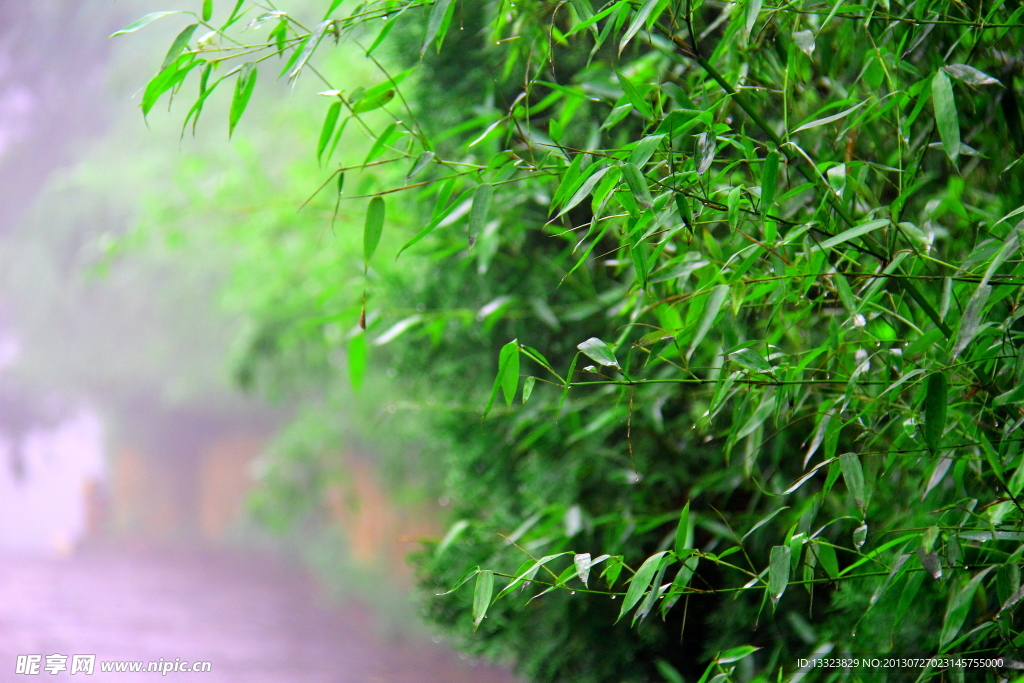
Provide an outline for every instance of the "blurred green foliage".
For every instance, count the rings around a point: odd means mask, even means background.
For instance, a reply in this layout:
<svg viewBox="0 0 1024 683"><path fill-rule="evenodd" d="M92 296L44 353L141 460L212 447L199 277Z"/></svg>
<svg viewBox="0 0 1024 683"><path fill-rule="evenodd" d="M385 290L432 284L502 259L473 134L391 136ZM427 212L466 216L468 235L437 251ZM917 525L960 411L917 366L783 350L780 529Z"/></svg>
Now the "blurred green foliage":
<svg viewBox="0 0 1024 683"><path fill-rule="evenodd" d="M930 0L860 4L679 1L571 3L378 0L284 10L217 2L213 18L192 16L148 89L144 109L169 90L190 102L185 124L220 83L230 127L245 130L251 86L261 70L295 83L318 80L320 128L307 152L325 166L319 191L304 210L321 222L317 231L284 216L235 220L245 253L233 291L252 324L237 365L242 384L305 392L331 407L346 373L362 407L417 416L422 467L435 472L452 512L450 531L414 556L430 619L454 632L466 650L512 660L525 677L536 681L771 680L999 680L1024 640L1019 616L1024 470L1021 439L1024 363L1020 334L1022 176L1020 7ZM309 509L322 491L326 439L312 438L268 474L262 503L287 513ZM953 656L923 670L800 668L813 655ZM961 657L1002 658L1003 666L973 667Z"/></svg>

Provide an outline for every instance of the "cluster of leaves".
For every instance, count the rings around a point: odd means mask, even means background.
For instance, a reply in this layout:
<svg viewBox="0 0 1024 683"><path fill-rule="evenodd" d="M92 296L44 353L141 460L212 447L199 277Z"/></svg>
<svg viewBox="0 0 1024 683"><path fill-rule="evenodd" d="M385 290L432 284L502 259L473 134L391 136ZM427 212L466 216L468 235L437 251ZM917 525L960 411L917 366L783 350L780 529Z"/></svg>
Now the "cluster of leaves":
<svg viewBox="0 0 1024 683"><path fill-rule="evenodd" d="M325 82L328 103L315 155L329 165L346 131L356 127L371 140L360 165L335 169L322 188L337 211L367 200L359 290L336 318L352 324L347 359L357 388L371 347L398 372L417 376L422 405L434 405L429 434L457 517L446 536L416 556L424 587L446 594L428 600L428 614L462 634L468 650L515 657L525 675L543 681L838 679L849 672L797 666L810 653L992 656L1011 666L1024 639L1019 613L1022 542L1024 351L1021 341L1022 116L1020 110L1024 6L939 0L783 3L664 0L591 2L375 0L343 10L336 0L311 29L293 13L235 3L219 26L210 0L174 43L143 97L144 113L198 69L199 94L184 120L194 125L214 88L234 77L228 130L238 125L264 61L280 57L290 81L304 72ZM345 92L314 66L327 39L352 41L380 70L379 81ZM401 234L400 259L428 265L400 287L384 288L373 267L388 232ZM397 164L406 179L346 196L345 177ZM914 670L914 677L997 680L1004 670L953 665ZM411 231L388 218L387 205L419 207L423 218ZM267 333L274 339L311 327L305 319ZM265 42L246 40L242 27L271 27ZM281 361L260 352L252 347L253 363Z"/></svg>

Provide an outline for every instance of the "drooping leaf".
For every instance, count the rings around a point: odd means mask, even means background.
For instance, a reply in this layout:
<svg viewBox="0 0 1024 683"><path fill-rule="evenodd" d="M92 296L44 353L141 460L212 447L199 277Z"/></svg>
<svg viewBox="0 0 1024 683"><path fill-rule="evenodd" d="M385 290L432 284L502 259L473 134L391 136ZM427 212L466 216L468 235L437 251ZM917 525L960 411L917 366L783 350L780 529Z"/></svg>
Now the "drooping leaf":
<svg viewBox="0 0 1024 683"><path fill-rule="evenodd" d="M617 621L630 611L640 600L646 592L659 568L666 551L661 551L647 558L632 578L628 589L621 606Z"/></svg>
<svg viewBox="0 0 1024 683"><path fill-rule="evenodd" d="M729 293L730 289L728 285L718 285L712 289L705 306L704 313L687 351L687 358L691 357L715 322L723 304Z"/></svg>
<svg viewBox="0 0 1024 683"><path fill-rule="evenodd" d="M945 613L940 640L940 647L944 647L954 640L961 628L966 618L975 594L980 584L987 574L996 567L990 566L979 572L961 589L951 595Z"/></svg>
<svg viewBox="0 0 1024 683"><path fill-rule="evenodd" d="M678 556L682 556L688 547L688 541L690 538L690 502L688 501L681 512L677 528L675 539L675 550Z"/></svg>
<svg viewBox="0 0 1024 683"><path fill-rule="evenodd" d="M202 9L202 20L206 22L210 21L212 17L213 9L213 0L203 0Z"/></svg>
<svg viewBox="0 0 1024 683"><path fill-rule="evenodd" d="M939 70L931 80L933 106L937 127L943 148L951 161L955 164L960 152L960 136L959 121L952 86L946 72Z"/></svg>
<svg viewBox="0 0 1024 683"><path fill-rule="evenodd" d="M170 65L178 60L198 26L198 24L191 24L184 29L177 35L169 49L160 68L162 71Z"/></svg>
<svg viewBox="0 0 1024 683"><path fill-rule="evenodd" d="M410 180L423 170L435 157L435 153L432 151L425 151L419 155L410 170L406 176L406 180Z"/></svg>
<svg viewBox="0 0 1024 683"><path fill-rule="evenodd" d="M483 183L478 185L474 193L472 206L469 221L469 232L471 241L475 240L476 236L483 232L489 213L493 195L493 186L488 183Z"/></svg>
<svg viewBox="0 0 1024 683"><path fill-rule="evenodd" d="M969 300L963 314L952 351L953 358L957 358L972 340L977 332L982 319L982 313L987 302L992 289L991 285L982 285L975 292Z"/></svg>
<svg viewBox="0 0 1024 683"><path fill-rule="evenodd" d="M780 154L774 150L769 152L763 164L761 178L761 202L760 206L762 216L767 215L771 209L775 199L777 187Z"/></svg>
<svg viewBox="0 0 1024 683"><path fill-rule="evenodd" d="M229 111L229 138L232 134L246 108L253 92L257 79L258 71L254 62L247 62L242 68L236 79L236 85Z"/></svg>
<svg viewBox="0 0 1024 683"><path fill-rule="evenodd" d="M770 555L768 584L769 592L773 605L776 605L788 586L791 567L791 551L789 546L774 546L771 551Z"/></svg>
<svg viewBox="0 0 1024 683"><path fill-rule="evenodd" d="M762 0L748 0L745 21L745 35L748 40L755 25L762 7Z"/></svg>
<svg viewBox="0 0 1024 683"><path fill-rule="evenodd" d="M514 399L515 392L518 387L520 361L519 356L519 345L517 340L513 340L502 347L499 356L498 370L493 384L491 393L483 413L484 419L488 415L500 391L502 392L509 407Z"/></svg>
<svg viewBox="0 0 1024 683"><path fill-rule="evenodd" d="M577 348L587 356L601 365L621 369L612 349L608 344L597 338L593 337L577 345Z"/></svg>
<svg viewBox="0 0 1024 683"><path fill-rule="evenodd" d="M420 52L422 58L431 43L436 38L438 49L443 41L455 7L451 0L435 0L428 21L427 31Z"/></svg>
<svg viewBox="0 0 1024 683"><path fill-rule="evenodd" d="M347 357L350 382L353 390L358 392L361 388L365 373L367 358L367 347L365 333L361 332L350 339L347 349Z"/></svg>
<svg viewBox="0 0 1024 683"><path fill-rule="evenodd" d="M363 247L364 263L367 268L378 246L382 233L386 210L385 200L379 196L371 198L367 211L364 226Z"/></svg>
<svg viewBox="0 0 1024 683"><path fill-rule="evenodd" d="M865 481L862 466L859 458L856 453L845 453L840 456L840 463L844 479L848 489L855 499L856 504L863 514L866 508L866 498Z"/></svg>
<svg viewBox="0 0 1024 683"><path fill-rule="evenodd" d="M701 133L697 138L696 169L699 175L703 175L711 166L715 158L716 146L716 140L714 135L709 133Z"/></svg>
<svg viewBox="0 0 1024 683"><path fill-rule="evenodd" d="M328 109L324 122L322 126L317 146L317 158L319 162L322 158L322 155L333 135L338 118L341 109L342 103L339 101L331 104Z"/></svg>
<svg viewBox="0 0 1024 683"><path fill-rule="evenodd" d="M941 438L945 430L946 421L948 384L946 374L940 370L929 375L926 384L924 433L926 444L934 451L938 449Z"/></svg>
<svg viewBox="0 0 1024 683"><path fill-rule="evenodd" d="M477 576L474 592L473 603L473 609L474 631L486 616L487 611L490 605L493 592L494 576L492 570L480 570Z"/></svg>
<svg viewBox="0 0 1024 683"><path fill-rule="evenodd" d="M536 380L535 376L529 376L525 379L522 394L522 402L524 406L532 395Z"/></svg>

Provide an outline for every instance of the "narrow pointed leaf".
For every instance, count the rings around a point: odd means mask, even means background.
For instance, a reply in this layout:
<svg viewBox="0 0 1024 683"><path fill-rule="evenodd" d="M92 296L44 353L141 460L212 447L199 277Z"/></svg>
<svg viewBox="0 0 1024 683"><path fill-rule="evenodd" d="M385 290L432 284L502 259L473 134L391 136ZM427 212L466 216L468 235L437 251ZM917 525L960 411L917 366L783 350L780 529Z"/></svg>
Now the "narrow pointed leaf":
<svg viewBox="0 0 1024 683"><path fill-rule="evenodd" d="M937 450L944 431L946 422L948 385L945 373L941 371L937 371L928 376L926 385L924 434L926 443L931 450Z"/></svg>
<svg viewBox="0 0 1024 683"><path fill-rule="evenodd" d="M705 306L704 313L687 351L687 358L690 357L700 344L716 320L721 308L729 293L730 289L728 285L718 285L712 289Z"/></svg>
<svg viewBox="0 0 1024 683"><path fill-rule="evenodd" d="M244 65L236 79L236 85L229 111L229 138L247 107L257 80L258 70L253 62L249 62Z"/></svg>
<svg viewBox="0 0 1024 683"><path fill-rule="evenodd" d="M184 50L199 24L191 24L181 31L174 40L166 55L161 67L161 71L165 69L177 60Z"/></svg>
<svg viewBox="0 0 1024 683"><path fill-rule="evenodd" d="M630 611L640 601L657 572L666 551L661 551L647 558L633 577L622 603L617 621Z"/></svg>
<svg viewBox="0 0 1024 683"><path fill-rule="evenodd" d="M990 566L977 573L962 589L952 595L947 606L940 638L940 646L943 647L953 641L959 632L967 616L976 591L984 577L996 567Z"/></svg>
<svg viewBox="0 0 1024 683"><path fill-rule="evenodd" d="M492 570L481 570L477 575L473 601L473 607L474 631L485 617L493 595L494 576Z"/></svg>
<svg viewBox="0 0 1024 683"><path fill-rule="evenodd" d="M777 604L787 587L790 579L791 559L791 551L789 546L774 546L770 552L769 575L768 581L769 587L769 593L773 604Z"/></svg>
<svg viewBox="0 0 1024 683"><path fill-rule="evenodd" d="M682 556L687 549L690 536L690 502L688 501L681 512L675 538L675 550L678 556Z"/></svg>
<svg viewBox="0 0 1024 683"><path fill-rule="evenodd" d="M952 162L956 163L960 150L960 136L959 121L952 86L949 78L944 71L937 71L931 82L933 106L938 131L943 148Z"/></svg>
<svg viewBox="0 0 1024 683"><path fill-rule="evenodd" d="M364 252L364 264L368 264L375 252L380 240L385 217L386 208L384 199L378 196L372 198L368 206L364 227L364 238L363 242Z"/></svg>
<svg viewBox="0 0 1024 683"><path fill-rule="evenodd" d="M840 463L844 479L848 489L853 496L859 509L864 513L866 506L866 497L865 482L862 465L856 453L845 453L840 456Z"/></svg>

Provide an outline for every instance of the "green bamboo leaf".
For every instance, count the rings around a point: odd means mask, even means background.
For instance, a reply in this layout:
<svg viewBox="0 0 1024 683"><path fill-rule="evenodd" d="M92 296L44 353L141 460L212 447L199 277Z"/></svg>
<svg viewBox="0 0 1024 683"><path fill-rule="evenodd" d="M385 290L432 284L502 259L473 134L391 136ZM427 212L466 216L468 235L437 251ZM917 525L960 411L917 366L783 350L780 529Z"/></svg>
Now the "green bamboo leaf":
<svg viewBox="0 0 1024 683"><path fill-rule="evenodd" d="M772 366L761 356L751 349L747 348L729 354L729 358L744 367L757 372L771 372Z"/></svg>
<svg viewBox="0 0 1024 683"><path fill-rule="evenodd" d="M392 122L386 126L384 130L374 141L366 157L363 162L364 166L380 156L392 142L397 129L397 122Z"/></svg>
<svg viewBox="0 0 1024 683"><path fill-rule="evenodd" d="M633 164L626 162L621 165L621 169L622 175L637 202L646 208L651 208L653 205L653 199L646 180L640 170Z"/></svg>
<svg viewBox="0 0 1024 683"><path fill-rule="evenodd" d="M577 345L577 348L587 356L601 365L621 369L612 349L607 343L595 337L593 337Z"/></svg>
<svg viewBox="0 0 1024 683"><path fill-rule="evenodd" d="M839 113L818 119L810 121L799 126L790 133L793 134L840 120L865 104L867 102L862 102L854 106Z"/></svg>
<svg viewBox="0 0 1024 683"><path fill-rule="evenodd" d="M769 575L768 581L769 587L769 592L773 605L776 605L788 586L790 577L791 559L791 551L789 546L774 546L770 552Z"/></svg>
<svg viewBox="0 0 1024 683"><path fill-rule="evenodd" d="M169 49L161 66L161 71L165 69L179 58L198 26L198 24L191 24L184 29L177 35Z"/></svg>
<svg viewBox="0 0 1024 683"><path fill-rule="evenodd" d="M332 136L341 110L342 103L338 101L331 104L327 112L320 134L317 147L317 158L319 162Z"/></svg>
<svg viewBox="0 0 1024 683"><path fill-rule="evenodd" d="M687 351L686 356L688 360L692 355L714 323L723 304L729 293L730 289L728 285L718 285L712 289L711 293L708 297L700 324L699 324Z"/></svg>
<svg viewBox="0 0 1024 683"><path fill-rule="evenodd" d="M519 346L517 340L512 340L503 346L500 352L498 367L491 393L483 413L483 419L487 416L492 408L500 390L503 393L508 404L511 405L518 384L519 370Z"/></svg>
<svg viewBox="0 0 1024 683"><path fill-rule="evenodd" d="M555 419L557 420L566 401L569 394L574 373L580 354L578 353L573 356L565 381L566 381L555 413Z"/></svg>
<svg viewBox="0 0 1024 683"><path fill-rule="evenodd" d="M333 20L325 20L318 24L303 43L301 51L298 52L299 56L294 66L289 73L288 80L293 81L297 78L317 48L325 33L334 24Z"/></svg>
<svg viewBox="0 0 1024 683"><path fill-rule="evenodd" d="M493 595L494 577L492 570L481 570L477 575L473 601L473 607L474 631L485 617Z"/></svg>
<svg viewBox="0 0 1024 683"><path fill-rule="evenodd" d="M865 482L862 465L856 453L851 453L840 454L840 464L842 469L842 473L848 489L855 499L856 504L863 514L866 507L866 491Z"/></svg>
<svg viewBox="0 0 1024 683"><path fill-rule="evenodd" d="M518 344L513 342L507 357L502 375L502 389L507 406L511 407L518 387L520 368L520 356L518 350Z"/></svg>
<svg viewBox="0 0 1024 683"><path fill-rule="evenodd" d="M945 373L937 370L928 376L926 386L924 435L926 444L934 451L938 449L946 424L948 382Z"/></svg>
<svg viewBox="0 0 1024 683"><path fill-rule="evenodd" d="M589 175L573 194L556 217L563 215L581 202L588 196L589 196L603 176L613 167L606 166Z"/></svg>
<svg viewBox="0 0 1024 683"><path fill-rule="evenodd" d="M524 385L522 393L522 402L524 406L531 396L536 382L536 377L532 376L528 376L524 382Z"/></svg>
<svg viewBox="0 0 1024 683"><path fill-rule="evenodd" d="M229 138L233 133L234 129L244 112L250 99L256 83L258 72L254 62L247 62L242 68L236 79L236 85L229 111Z"/></svg>
<svg viewBox="0 0 1024 683"><path fill-rule="evenodd" d="M675 538L675 551L681 558L688 547L688 540L692 542L690 531L690 502L688 501L681 512Z"/></svg>
<svg viewBox="0 0 1024 683"><path fill-rule="evenodd" d="M213 0L203 0L202 11L202 19L207 22L211 20L213 11Z"/></svg>
<svg viewBox="0 0 1024 683"><path fill-rule="evenodd" d="M633 577L623 601L617 621L618 621L636 605L647 590L659 568L666 551L661 551L647 558Z"/></svg>
<svg viewBox="0 0 1024 683"><path fill-rule="evenodd" d="M842 232L824 241L812 248L812 250L827 249L831 248L855 238L866 234L891 223L888 219L879 219L861 224Z"/></svg>
<svg viewBox="0 0 1024 683"><path fill-rule="evenodd" d="M367 347L365 333L361 332L349 341L347 349L347 357L350 382L354 391L358 392L361 387L365 373L367 357Z"/></svg>
<svg viewBox="0 0 1024 683"><path fill-rule="evenodd" d="M762 0L748 0L747 11L745 21L745 35L748 41L762 7Z"/></svg>
<svg viewBox="0 0 1024 683"><path fill-rule="evenodd" d="M767 156L763 164L761 179L761 210L762 216L766 215L770 210L774 202L776 194L780 154L773 150Z"/></svg>
<svg viewBox="0 0 1024 683"><path fill-rule="evenodd" d="M716 663L723 664L739 661L754 653L761 648L747 645L749 646L742 646L730 649L720 654L715 660Z"/></svg>
<svg viewBox="0 0 1024 683"><path fill-rule="evenodd" d="M931 82L934 113L939 134L944 149L951 161L955 164L960 151L960 133L958 116L952 86L948 76L945 72L940 70L936 73Z"/></svg>
<svg viewBox="0 0 1024 683"><path fill-rule="evenodd" d="M659 13L652 14L656 7L666 1L664 0L647 0L635 14L632 22L623 37L620 41L618 51L620 55L631 40L649 19L654 21L657 17Z"/></svg>
<svg viewBox="0 0 1024 683"><path fill-rule="evenodd" d="M378 196L372 198L368 207L365 220L363 245L364 251L364 265L367 267L379 243L385 218L386 208L384 199Z"/></svg>
<svg viewBox="0 0 1024 683"><path fill-rule="evenodd" d="M410 180L423 170L435 157L435 153L432 151L425 151L418 156L412 167L406 176L406 180Z"/></svg>
<svg viewBox="0 0 1024 683"><path fill-rule="evenodd" d="M428 25L426 35L420 51L420 56L423 56L432 41L437 40L437 48L439 50L449 26L454 9L454 5L451 0L435 0L431 13L428 20Z"/></svg>
<svg viewBox="0 0 1024 683"><path fill-rule="evenodd" d="M714 134L710 133L701 133L697 138L696 162L695 164L698 175L703 175L710 167L714 161L716 149L716 138Z"/></svg>
<svg viewBox="0 0 1024 683"><path fill-rule="evenodd" d="M819 563L830 578L837 578L840 574L838 563L838 559L834 548L830 545L826 543L816 543L811 546L817 557Z"/></svg>
<svg viewBox="0 0 1024 683"><path fill-rule="evenodd" d="M627 160L629 163L633 164L639 168L643 168L664 140L666 136L662 134L647 136L640 140L632 150Z"/></svg>
<svg viewBox="0 0 1024 683"><path fill-rule="evenodd" d="M971 86L1001 84L1000 81L973 67L965 64L953 64L942 67L942 71L954 78Z"/></svg>
<svg viewBox="0 0 1024 683"><path fill-rule="evenodd" d="M974 337L980 325L983 311L993 288L989 285L981 285L970 298L962 316L960 326L952 350L952 355L954 359L964 350Z"/></svg>
<svg viewBox="0 0 1024 683"><path fill-rule="evenodd" d="M472 206L469 218L469 233L472 245L478 235L482 233L486 224L492 201L493 193L493 186L488 183L483 183L478 185L474 193Z"/></svg>
<svg viewBox="0 0 1024 683"><path fill-rule="evenodd" d="M648 119L653 118L653 112L650 106L631 82L620 72L616 71L617 77L627 99L644 117Z"/></svg>
<svg viewBox="0 0 1024 683"><path fill-rule="evenodd" d="M976 591L987 574L996 567L990 566L977 573L962 589L951 596L948 602L940 638L940 647L944 647L954 640L961 628L967 616Z"/></svg>
<svg viewBox="0 0 1024 683"><path fill-rule="evenodd" d="M395 89L389 89L376 95L369 92L364 93L352 106L352 113L359 114L375 110L386 105L394 98L396 93Z"/></svg>
<svg viewBox="0 0 1024 683"><path fill-rule="evenodd" d="M160 11L147 14L124 28L113 33L107 37L110 38L134 32L154 21L163 17L174 14L183 13L192 14L191 12L181 11Z"/></svg>

